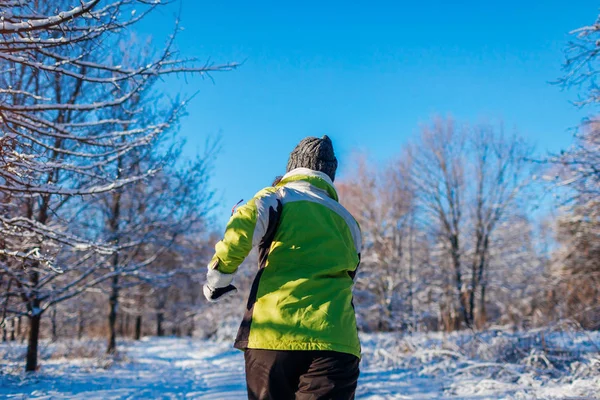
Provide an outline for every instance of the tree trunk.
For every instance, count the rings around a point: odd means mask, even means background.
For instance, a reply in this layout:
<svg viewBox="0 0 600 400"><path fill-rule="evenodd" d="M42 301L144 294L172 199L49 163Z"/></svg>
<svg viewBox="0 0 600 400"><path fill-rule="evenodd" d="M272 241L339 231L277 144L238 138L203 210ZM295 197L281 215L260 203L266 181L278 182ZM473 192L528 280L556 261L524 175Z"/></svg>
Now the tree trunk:
<svg viewBox="0 0 600 400"><path fill-rule="evenodd" d="M454 235L450 238L451 248L451 255L454 271L455 269L455 284L457 292L459 304L460 311L463 317L466 324L469 329L472 325L472 322L469 317L467 309L467 298L465 294L462 289L463 282L462 281L461 265L459 249L460 249L459 240L458 236Z"/></svg>
<svg viewBox="0 0 600 400"><path fill-rule="evenodd" d="M475 299L477 288L476 275L475 270L474 268L472 272L471 283L471 287L468 293L468 308L467 313L471 324L472 326L475 316Z"/></svg>
<svg viewBox="0 0 600 400"><path fill-rule="evenodd" d="M118 315L118 322L119 320L118 327L118 335L122 337L124 336L124 317L123 313L122 313Z"/></svg>
<svg viewBox="0 0 600 400"><path fill-rule="evenodd" d="M408 300L410 321L409 326L409 333L413 333L416 329L414 305L413 282L414 256L414 217L415 216L411 215L409 237L409 253L408 278Z"/></svg>
<svg viewBox="0 0 600 400"><path fill-rule="evenodd" d="M115 274L112 279L111 292L109 299L109 337L107 349L107 354L114 354L116 351L116 328L117 312L119 297L119 275L115 273L119 270L119 252L115 252L112 258L112 270ZM120 213L120 204L121 192L119 191L114 192L112 197L111 214L109 223L110 229L113 235L113 240L115 244L118 244L120 239L119 229ZM118 156L117 163L117 178L121 178L122 158Z"/></svg>
<svg viewBox="0 0 600 400"><path fill-rule="evenodd" d="M15 333L15 319L13 318L11 322L11 335L10 339L11 341L15 341L16 340Z"/></svg>
<svg viewBox="0 0 600 400"><path fill-rule="evenodd" d="M193 315L190 319L190 322L188 327L187 336L192 338L195 330L195 324L194 317Z"/></svg>
<svg viewBox="0 0 600 400"><path fill-rule="evenodd" d="M22 321L20 318L19 323L19 329L20 343L23 344L25 343L26 336L27 338L29 334L29 332L26 326L22 332L21 329Z"/></svg>
<svg viewBox="0 0 600 400"><path fill-rule="evenodd" d="M38 349L39 335L41 316L40 314L35 314L29 318L30 324L28 343L27 349L26 364L26 372L33 372L37 370ZM35 306L34 310L37 308Z"/></svg>
<svg viewBox="0 0 600 400"><path fill-rule="evenodd" d="M41 304L40 300L37 297L37 292L33 292L31 295L30 302L28 303L29 319L29 333L26 360L26 372L33 372L37 370L38 348L40 325L42 313L40 308ZM30 281L33 287L37 287L39 280L39 273L36 271L37 265L34 264L30 275Z"/></svg>
<svg viewBox="0 0 600 400"><path fill-rule="evenodd" d="M160 337L164 336L164 332L163 328L164 314L161 312L157 312L156 318L157 322L156 331L156 336Z"/></svg>
<svg viewBox="0 0 600 400"><path fill-rule="evenodd" d="M391 297L393 293L390 293L390 297L387 302L386 307L386 311L387 321L386 319L387 331L389 332L393 330L393 301Z"/></svg>
<svg viewBox="0 0 600 400"><path fill-rule="evenodd" d="M112 287L111 294L109 298L109 337L107 349L107 354L114 354L116 351L116 330L117 310L118 306L119 286L119 279L117 275L115 275L112 280Z"/></svg>
<svg viewBox="0 0 600 400"><path fill-rule="evenodd" d="M128 314L125 315L124 329L123 336L129 336L129 329L130 315Z"/></svg>
<svg viewBox="0 0 600 400"><path fill-rule="evenodd" d="M485 304L486 298L486 280L483 278L486 273L488 256L489 242L489 235L486 235L483 241L483 245L478 270L477 282L481 289L481 296L479 300L478 328L482 328L485 324L487 319Z"/></svg>
<svg viewBox="0 0 600 400"><path fill-rule="evenodd" d="M137 317L136 315L135 334L135 340L140 340L141 338L142 319L142 317L143 316L139 315Z"/></svg>
<svg viewBox="0 0 600 400"><path fill-rule="evenodd" d="M77 336L80 341L83 337L85 325L84 321L83 312L81 311L79 311L78 316L78 327Z"/></svg>
<svg viewBox="0 0 600 400"><path fill-rule="evenodd" d="M58 337L57 333L57 329L56 312L57 314L56 308L53 308L51 314L51 338L52 342L56 342L56 341Z"/></svg>
<svg viewBox="0 0 600 400"><path fill-rule="evenodd" d="M17 319L17 335L19 338L23 338L22 331L22 318L20 315Z"/></svg>
<svg viewBox="0 0 600 400"><path fill-rule="evenodd" d="M7 307L9 302L10 296L10 291L13 280L11 279L10 279L7 286L6 293L5 305L1 319L3 324L2 329L2 341L5 342L8 340L7 331L6 319L7 315ZM0 280L0 283L2 283L2 280Z"/></svg>
<svg viewBox="0 0 600 400"><path fill-rule="evenodd" d="M481 283L481 295L479 307L478 320L478 327L479 329L483 329L487 321L487 316L485 299L486 289L486 285L485 283Z"/></svg>

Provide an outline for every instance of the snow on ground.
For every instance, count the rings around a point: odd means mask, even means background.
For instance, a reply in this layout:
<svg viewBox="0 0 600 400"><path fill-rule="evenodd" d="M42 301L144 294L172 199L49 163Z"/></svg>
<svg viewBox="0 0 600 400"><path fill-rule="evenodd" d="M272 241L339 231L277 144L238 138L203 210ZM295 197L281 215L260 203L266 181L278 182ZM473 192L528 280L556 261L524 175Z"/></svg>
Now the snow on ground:
<svg viewBox="0 0 600 400"><path fill-rule="evenodd" d="M445 334L433 333L402 337L398 334L362 334L363 356L357 399L600 399L600 356L599 352L600 332L534 332L514 334L498 330L476 335L465 333ZM40 399L220 399L246 399L242 352L232 349L230 341L212 341L183 338L146 338L142 341L122 343L122 355L116 359L101 356L104 343L99 341L66 341L55 344L43 343L40 372L29 376L21 372L24 345L0 344L0 398L19 399L31 398ZM80 357L72 359L73 352Z"/></svg>
<svg viewBox="0 0 600 400"><path fill-rule="evenodd" d="M19 399L23 398L52 399L147 399L160 398L169 399L192 398L215 399L231 399L244 398L246 393L244 382L243 359L242 354L227 344L179 338L146 338L137 343L131 341L124 346L124 358L111 364L109 359L99 358L84 360L68 360L60 358L43 361L40 372L33 377L29 377L22 373L11 373L0 377L0 397ZM11 364L13 371L16 366Z"/></svg>

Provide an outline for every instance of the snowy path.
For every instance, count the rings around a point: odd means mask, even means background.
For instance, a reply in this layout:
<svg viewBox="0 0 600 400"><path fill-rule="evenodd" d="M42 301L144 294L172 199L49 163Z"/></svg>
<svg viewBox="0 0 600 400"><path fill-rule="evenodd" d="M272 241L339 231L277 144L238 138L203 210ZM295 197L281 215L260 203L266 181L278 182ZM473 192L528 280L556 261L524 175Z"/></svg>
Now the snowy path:
<svg viewBox="0 0 600 400"><path fill-rule="evenodd" d="M115 364L109 369L97 368L98 363L58 359L44 361L41 372L34 378L25 378L21 375L0 377L0 398L21 399L29 398L46 399L206 399L224 400L246 399L242 352L232 349L230 344L184 339L162 338L151 338L130 346L126 350L127 361ZM358 399L416 399L439 398L440 386L428 379L406 379L410 372L387 370L362 370Z"/></svg>
<svg viewBox="0 0 600 400"><path fill-rule="evenodd" d="M474 348L478 341L464 342L474 338L463 333L453 335L425 334L399 341L394 334L362 334L364 355L357 395L358 399L380 400L387 399L462 399L466 400L503 399L523 400L528 399L597 399L600 392L600 356L596 342L600 344L600 332L588 332L567 338L562 334L547 337L547 341L564 342L562 347L576 350L572 359L562 367L558 364L542 371L540 366L529 367L525 365L538 359L537 350L526 355L525 361L500 363L465 358L465 350L471 348L478 354L488 353L487 358L495 359L490 352L494 350L504 355L515 345L504 336L490 337L483 348ZM43 342L41 368L39 372L30 376L22 373L24 345L0 344L0 399L206 399L225 400L246 399L242 352L232 349L230 342L216 342L179 338L147 338L141 341L122 344L123 358L117 362L97 356L105 346L103 341L65 341L50 345ZM95 356L76 359L59 358L61 354L81 354L82 349Z"/></svg>
<svg viewBox="0 0 600 400"><path fill-rule="evenodd" d="M231 349L229 345L183 339L165 338L161 339L151 338L126 347L126 361L114 364L110 369L95 368L92 364L62 360L49 360L44 362L41 373L35 378L26 378L21 381L6 382L0 389L0 397L5 396L16 399L25 398L70 399L74 398L87 399L145 399L160 398L169 399L192 398L219 399L240 399L245 397L245 392L242 358L238 351Z"/></svg>

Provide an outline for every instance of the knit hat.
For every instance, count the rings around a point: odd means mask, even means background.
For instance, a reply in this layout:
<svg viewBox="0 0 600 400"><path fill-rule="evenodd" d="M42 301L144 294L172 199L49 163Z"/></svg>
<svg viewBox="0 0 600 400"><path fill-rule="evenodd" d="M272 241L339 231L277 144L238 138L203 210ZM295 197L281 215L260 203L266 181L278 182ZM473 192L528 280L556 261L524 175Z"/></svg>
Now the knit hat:
<svg viewBox="0 0 600 400"><path fill-rule="evenodd" d="M302 140L295 148L290 155L287 166L287 172L297 168L307 168L313 170L322 172L328 175L333 182L338 163L336 158L331 140L328 136L324 135L322 138L308 137Z"/></svg>

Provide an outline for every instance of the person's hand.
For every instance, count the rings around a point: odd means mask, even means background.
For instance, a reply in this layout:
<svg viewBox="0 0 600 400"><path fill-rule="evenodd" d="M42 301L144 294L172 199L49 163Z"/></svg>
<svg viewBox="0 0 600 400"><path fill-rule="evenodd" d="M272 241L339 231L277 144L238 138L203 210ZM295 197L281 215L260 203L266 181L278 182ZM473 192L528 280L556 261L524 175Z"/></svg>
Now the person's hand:
<svg viewBox="0 0 600 400"><path fill-rule="evenodd" d="M234 294L237 292L237 288L233 285L231 283L233 279L233 274L227 274L219 272L216 268L216 264L208 267L207 278L207 282L203 287L203 293L206 299L210 302L217 302Z"/></svg>
<svg viewBox="0 0 600 400"><path fill-rule="evenodd" d="M206 283L203 287L203 293L206 299L210 302L217 302L234 294L237 292L237 288L233 285L229 285L223 288L213 288Z"/></svg>

